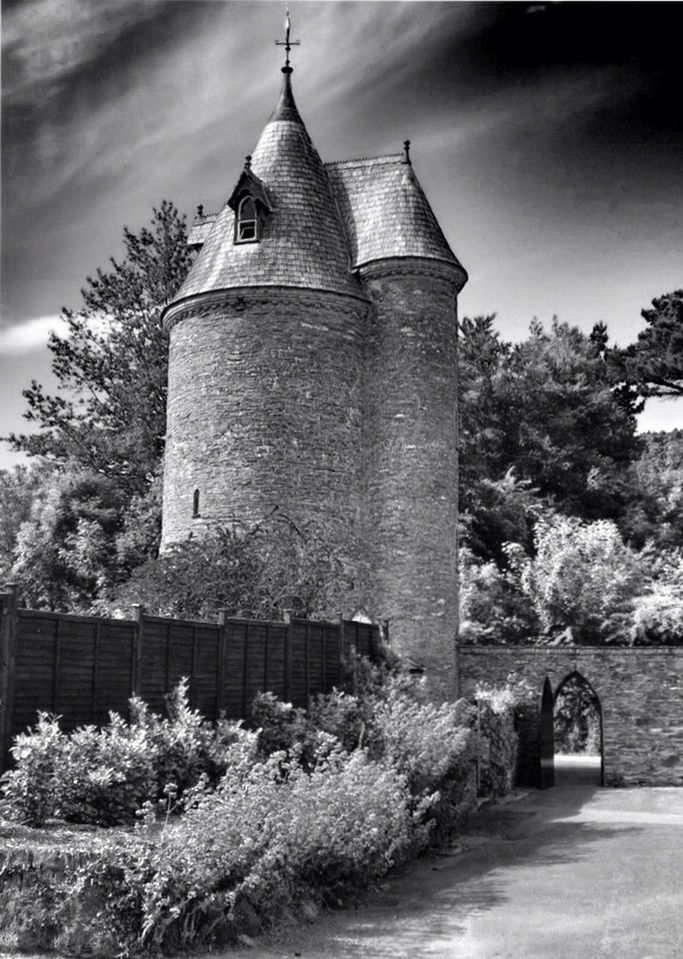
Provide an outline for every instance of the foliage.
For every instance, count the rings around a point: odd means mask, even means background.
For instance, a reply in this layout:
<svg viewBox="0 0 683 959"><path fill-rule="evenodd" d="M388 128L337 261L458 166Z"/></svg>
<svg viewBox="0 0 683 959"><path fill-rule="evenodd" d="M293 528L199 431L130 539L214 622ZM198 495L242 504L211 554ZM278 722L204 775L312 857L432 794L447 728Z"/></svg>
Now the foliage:
<svg viewBox="0 0 683 959"><path fill-rule="evenodd" d="M633 625L632 631L634 645L678 645L683 643L683 548L665 553L659 553L652 551L644 551L643 562L649 565L649 578L647 592L636 597L634 602Z"/></svg>
<svg viewBox="0 0 683 959"><path fill-rule="evenodd" d="M647 325L638 335L636 342L623 350L611 351L609 358L625 381L634 385L643 397L678 397L683 395L683 288L653 299L651 309L644 309L641 314Z"/></svg>
<svg viewBox="0 0 683 959"><path fill-rule="evenodd" d="M0 470L0 584L10 578L14 562L17 537L22 524L29 518L34 497L44 478L45 467L37 464L32 468L18 465L11 470Z"/></svg>
<svg viewBox="0 0 683 959"><path fill-rule="evenodd" d="M461 640L465 642L514 644L528 642L589 644L607 642L630 643L632 638L632 615L637 598L649 591L646 559L625 544L615 524L607 520L591 522L547 512L537 522L534 533L533 556L528 556L515 544L510 544L503 550L508 564L502 570L493 563L478 563L468 552L463 555L461 613Z"/></svg>
<svg viewBox="0 0 683 959"><path fill-rule="evenodd" d="M55 779L64 745L64 737L56 718L40 713L35 727L27 733L17 735L12 751L15 767L2 777L3 788L2 805L9 815L31 824L41 824L54 813L56 802Z"/></svg>
<svg viewBox="0 0 683 959"><path fill-rule="evenodd" d="M564 753L597 753L601 751L599 707L594 692L580 676L572 675L564 682L556 694L554 709L554 734L556 751Z"/></svg>
<svg viewBox="0 0 683 959"><path fill-rule="evenodd" d="M666 550L683 547L683 430L674 430L670 432L648 433L642 437L643 449L639 458L632 465L629 472L629 481L634 491L633 499L625 515L620 522L620 526L629 542L640 549L647 544Z"/></svg>
<svg viewBox="0 0 683 959"><path fill-rule="evenodd" d="M116 574L116 537L120 527L121 495L119 489L108 478L89 472L69 469L62 472L49 474L35 493L29 516L18 530L12 575L18 586L24 602L28 607L67 611L88 608L93 597L108 579Z"/></svg>
<svg viewBox="0 0 683 959"><path fill-rule="evenodd" d="M226 750L239 734L236 724L220 723L214 727L189 706L187 681L182 681L168 698L168 715L165 719L154 714L136 697L130 699L130 721L111 713L109 723L101 728L86 726L68 734L60 730L58 718L41 713L35 729L17 736L12 751L16 766L3 776L3 802L12 817L31 824L39 824L53 816L67 821L108 825L133 822L141 809L150 802L166 807L170 799L179 810L186 796L199 781L216 782L224 768Z"/></svg>
<svg viewBox="0 0 683 959"><path fill-rule="evenodd" d="M266 694L257 699L254 713L261 727L253 733L233 726L212 737L188 706L184 687L177 691L166 721L153 716L140 701L131 702L132 720L112 722L101 740L93 729L65 737L55 721L41 716L41 736L20 738L16 746L31 746L8 781L10 803L35 802L30 812L37 821L53 809L61 789L59 766L76 793L93 794L83 771L126 766L128 781L113 788L135 790L142 772L130 762L145 753L151 793L166 779L178 785L179 795L166 789L166 813L160 817L158 800L145 803L136 829L93 844L88 855L69 856L42 889L36 885L30 905L13 891L9 901L27 911L22 925L13 906L8 925L24 944L30 944L46 915L58 920L43 930L42 948L61 946L68 954L85 955L94 945L102 957L169 952L236 941L242 931L253 935L305 900L336 906L381 877L393 864L419 852L431 842L448 840L475 803L473 705L463 702L436 706L426 701L423 684L397 672L363 665L353 670L356 694L340 690L315 698L307 714ZM512 766L512 752L487 724L490 764L508 762L508 782ZM489 693L491 717L511 705L509 699ZM41 775L48 786L40 809L41 793L30 780ZM505 778L497 771L490 776L491 788L499 791ZM207 769L207 756L215 758L214 777L196 774ZM179 815L168 808L175 801Z"/></svg>
<svg viewBox="0 0 683 959"><path fill-rule="evenodd" d="M149 485L143 492L133 494L127 502L122 516L120 529L116 537L117 579L124 580L129 578L133 570L157 556L161 535L162 501L162 471L160 465L156 472L149 476ZM107 585L112 586L111 579Z"/></svg>
<svg viewBox="0 0 683 959"><path fill-rule="evenodd" d="M555 319L548 332L535 320L527 339L515 345L501 341L493 326L494 316L462 320L460 331L461 502L466 543L480 559L502 562L502 544L513 541L527 548L536 510L550 504L557 510L587 519L620 517L632 499L625 471L639 453L635 417L638 406L632 389L620 383L612 366L604 360L608 340L603 327L597 327L590 336Z"/></svg>
<svg viewBox="0 0 683 959"><path fill-rule="evenodd" d="M615 524L609 521L585 523L571 517L556 517L552 522L542 521L537 525L535 539L536 553L528 571L528 587L545 633L552 637L569 627L572 642L587 643L618 638L624 631L634 596L642 586L643 577L637 556L623 541Z"/></svg>
<svg viewBox="0 0 683 959"><path fill-rule="evenodd" d="M540 632L540 621L538 612L528 591L528 573L531 560L517 543L506 543L501 549L506 562L502 569L494 562L477 562L471 552L465 549L460 552L460 641L467 643L488 643L513 644L526 642Z"/></svg>
<svg viewBox="0 0 683 959"><path fill-rule="evenodd" d="M383 874L407 848L413 840L407 788L397 773L369 761L362 751L350 757L340 752L328 756L309 773L292 758L283 766L283 755L275 753L262 764L230 762L226 776L215 792L205 795L166 836L163 853L165 867L148 887L143 907L145 936L162 943L169 922L193 926L213 912L234 917L244 897L262 918L294 903L300 892L315 889L331 901ZM171 890L177 916L167 906Z"/></svg>
<svg viewBox="0 0 683 959"><path fill-rule="evenodd" d="M165 433L168 338L161 321L162 308L183 281L192 260L186 245L186 222L171 203L164 201L153 213L151 224L136 234L124 227L122 260L112 259L110 271L98 270L82 289L83 307L79 312L64 309L66 336L51 334L48 345L58 389L53 396L34 380L24 393L27 403L26 419L40 428L34 433L8 437L13 447L52 465L52 476L43 471L41 486L32 488L30 515L27 503L17 510L23 525L12 524L11 560L4 552L0 562L15 563L13 574L22 586L25 598L32 606L74 610L84 609L157 551L160 534L160 469Z"/></svg>
<svg viewBox="0 0 683 959"><path fill-rule="evenodd" d="M205 534L170 547L162 556L139 567L123 585L114 589L97 604L102 611L114 611L128 606L144 595L147 610L164 615L211 618L221 609L226 609L233 615L258 618L280 618L287 608L299 616L321 617L338 615L340 609L354 607L358 590L359 564L354 558L355 548L347 533L340 534L313 521L300 528L279 511L245 531L224 527L207 530Z"/></svg>
<svg viewBox="0 0 683 959"><path fill-rule="evenodd" d="M40 433L8 437L14 448L34 455L47 456L61 463L72 463L112 479L125 492L143 493L158 464L164 446L167 366L167 335L160 320L163 306L181 284L192 260L186 245L186 224L172 203L165 201L154 211L151 224L136 234L124 227L124 257L120 262L112 259L109 273L99 269L94 278L88 277L82 293L84 305L80 312L62 311L69 333L63 338L51 333L48 346L52 354L52 369L61 391L51 396L34 380L24 394L29 405L24 418L40 427Z"/></svg>

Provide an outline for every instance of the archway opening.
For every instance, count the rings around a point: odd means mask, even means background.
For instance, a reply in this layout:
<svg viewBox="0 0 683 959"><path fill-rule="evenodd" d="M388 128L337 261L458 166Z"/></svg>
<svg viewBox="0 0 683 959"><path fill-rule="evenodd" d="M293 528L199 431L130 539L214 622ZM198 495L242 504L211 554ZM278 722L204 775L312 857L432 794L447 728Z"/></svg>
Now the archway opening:
<svg viewBox="0 0 683 959"><path fill-rule="evenodd" d="M564 679L555 692L553 714L554 759L555 779L557 784L603 784L603 744L602 711L600 700L589 682L577 672L573 672Z"/></svg>

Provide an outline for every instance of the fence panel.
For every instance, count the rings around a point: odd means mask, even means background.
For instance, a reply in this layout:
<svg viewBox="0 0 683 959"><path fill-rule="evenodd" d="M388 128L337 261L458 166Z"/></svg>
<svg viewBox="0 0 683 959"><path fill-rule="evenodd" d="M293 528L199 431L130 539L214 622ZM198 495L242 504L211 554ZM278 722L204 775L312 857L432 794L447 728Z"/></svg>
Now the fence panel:
<svg viewBox="0 0 683 959"><path fill-rule="evenodd" d="M269 691L297 706L305 706L310 695L328 691L343 680L343 663L354 645L360 653L374 657L378 633L377 626L352 622L325 623L294 619L285 623L229 619L222 613L217 624L149 616L136 606L132 620L119 620L16 609L14 593L0 594L0 637L2 641L0 664L0 770L6 765L11 738L36 722L38 710L61 715L63 729L70 730L89 723L106 723L109 711L126 714L130 695L136 691L156 713L165 711L165 696L184 675L189 681L190 703L208 717L250 718L253 697L260 691Z"/></svg>

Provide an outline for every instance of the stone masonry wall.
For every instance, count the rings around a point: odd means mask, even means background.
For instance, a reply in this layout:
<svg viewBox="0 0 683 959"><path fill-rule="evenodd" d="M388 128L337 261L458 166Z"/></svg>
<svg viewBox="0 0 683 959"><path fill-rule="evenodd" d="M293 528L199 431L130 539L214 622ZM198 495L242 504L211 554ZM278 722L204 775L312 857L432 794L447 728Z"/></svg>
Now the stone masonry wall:
<svg viewBox="0 0 683 959"><path fill-rule="evenodd" d="M601 703L603 723L603 753L606 784L683 785L683 647L640 648L608 647L476 647L460 646L458 652L459 690L461 695L471 695L478 682L502 684L510 674L527 679L538 693L539 702L546 675L554 692L569 674L576 671L589 682Z"/></svg>
<svg viewBox="0 0 683 959"><path fill-rule="evenodd" d="M367 324L363 436L364 474L363 528L371 548L370 575L366 604L370 615L389 618L392 647L424 665L431 692L438 698L452 696L455 690L455 629L457 610L456 561L457 479L457 433L456 429L457 369L456 289L453 269L449 265L409 259L384 262L360 269L373 308Z"/></svg>
<svg viewBox="0 0 683 959"><path fill-rule="evenodd" d="M362 300L322 292L279 289L253 289L208 295L172 308L167 318L171 331L163 516L162 547L221 523L236 523L244 527L266 518L276 506L295 521L322 518L330 527L332 537L357 530L360 512L361 386L361 325L368 306ZM193 491L199 490L199 517L193 518Z"/></svg>

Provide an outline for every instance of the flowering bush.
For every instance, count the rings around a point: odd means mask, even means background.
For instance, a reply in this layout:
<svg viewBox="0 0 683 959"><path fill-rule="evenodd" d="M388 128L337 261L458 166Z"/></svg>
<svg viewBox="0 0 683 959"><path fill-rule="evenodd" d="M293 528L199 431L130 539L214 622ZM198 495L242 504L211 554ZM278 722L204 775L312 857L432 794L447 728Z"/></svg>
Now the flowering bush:
<svg viewBox="0 0 683 959"><path fill-rule="evenodd" d="M100 729L89 725L66 735L60 728L58 718L42 714L33 730L18 736L12 749L15 767L3 776L3 803L12 817L37 826L51 816L74 822L108 825L134 822L137 813L147 801L164 801L165 790L170 784L175 797L182 802L183 794L204 776L215 783L225 768L225 751L237 734L237 724L223 722L213 726L189 707L187 681L183 679L168 699L168 718L157 717L138 697L130 699L130 721L111 713L109 723Z"/></svg>
<svg viewBox="0 0 683 959"><path fill-rule="evenodd" d="M142 905L144 941L163 947L180 929L192 929L194 936L203 936L216 921L238 923L246 902L264 923L303 895L321 896L332 903L349 891L362 888L388 870L413 844L422 842L427 830L415 823L405 779L395 772L369 760L364 752L329 754L309 774L301 764L278 753L255 765L245 749L240 757L232 756L228 771L216 790L205 794L167 832L159 847L154 878L145 885Z"/></svg>
<svg viewBox="0 0 683 959"><path fill-rule="evenodd" d="M637 598L633 614L633 642L638 645L660 644L667 645L681 644L683 640L683 599L680 587L664 584L656 586L651 593Z"/></svg>
<svg viewBox="0 0 683 959"><path fill-rule="evenodd" d="M103 957L167 952L236 940L239 932L254 934L306 898L337 905L383 875L391 866L433 843L449 840L463 815L473 810L476 801L474 706L464 702L436 705L427 701L421 682L360 667L354 671L356 694L336 690L312 701L308 714L267 694L258 697L254 712L260 728L250 731L227 723L213 730L187 706L186 687L178 689L166 720L155 717L140 701L132 701L130 723L115 716L104 730L85 729L66 737L54 720L42 716L36 734L24 738L25 756L6 780L9 805L38 821L54 810L100 822L129 821L137 809L138 824L60 870L36 899L36 916L58 915L60 932L50 931L52 947L83 956L94 942ZM491 789L499 793L510 781L514 750L504 735L503 703L481 706L487 718L481 728L490 741ZM42 775L48 784L29 809L30 781ZM166 817L157 813L165 795ZM174 804L181 815L169 815Z"/></svg>

